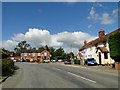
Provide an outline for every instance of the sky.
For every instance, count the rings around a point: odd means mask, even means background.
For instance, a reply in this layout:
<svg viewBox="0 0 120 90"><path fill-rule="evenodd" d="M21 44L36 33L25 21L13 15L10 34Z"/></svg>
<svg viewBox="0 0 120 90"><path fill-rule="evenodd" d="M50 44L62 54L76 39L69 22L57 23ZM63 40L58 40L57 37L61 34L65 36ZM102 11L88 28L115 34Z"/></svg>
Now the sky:
<svg viewBox="0 0 120 90"><path fill-rule="evenodd" d="M118 3L116 2L2 2L2 39L0 42L2 42L2 46L0 46L5 48L9 50L13 50L18 43L19 42L23 40L25 40L33 47L39 47L47 45L51 47L59 48L60 47L64 48L65 52L69 52L72 50L75 54L79 49L79 48L83 46L83 43L86 39L86 41L90 41L98 37L98 32L100 29L104 29L106 34L117 29L118 27Z"/></svg>

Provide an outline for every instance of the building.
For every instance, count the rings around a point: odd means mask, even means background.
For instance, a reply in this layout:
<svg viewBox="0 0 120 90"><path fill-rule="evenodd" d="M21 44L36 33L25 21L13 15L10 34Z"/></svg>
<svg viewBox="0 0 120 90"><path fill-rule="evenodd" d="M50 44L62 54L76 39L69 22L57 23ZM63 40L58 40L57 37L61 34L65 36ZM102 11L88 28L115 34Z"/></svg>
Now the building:
<svg viewBox="0 0 120 90"><path fill-rule="evenodd" d="M84 41L84 43L83 47L80 48L78 54L77 53L78 59L84 60L83 61L83 63L85 59L90 58L95 58L98 64L104 64L102 65L114 63L114 60L110 58L109 46L108 41L108 37L112 34L117 33L115 32L120 32L120 28L110 33L105 35L105 31L102 29L98 32L99 36L98 38L87 43L87 41Z"/></svg>
<svg viewBox="0 0 120 90"><path fill-rule="evenodd" d="M21 59L26 60L30 60L37 61L41 62L45 60L50 60L50 52L46 50L41 51L39 50L35 50L29 49L31 50L21 50Z"/></svg>

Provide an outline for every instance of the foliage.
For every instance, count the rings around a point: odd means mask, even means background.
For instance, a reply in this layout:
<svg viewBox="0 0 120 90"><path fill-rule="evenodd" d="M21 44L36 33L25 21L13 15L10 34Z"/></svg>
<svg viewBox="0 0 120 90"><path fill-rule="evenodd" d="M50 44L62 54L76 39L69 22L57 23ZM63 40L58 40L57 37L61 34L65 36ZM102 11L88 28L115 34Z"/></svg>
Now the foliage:
<svg viewBox="0 0 120 90"><path fill-rule="evenodd" d="M54 55L57 60L60 59L61 59L65 58L65 54L64 49L60 47L60 49L59 47L56 51L55 49Z"/></svg>
<svg viewBox="0 0 120 90"><path fill-rule="evenodd" d="M74 64L80 64L80 60L77 59L77 57L75 57L74 62Z"/></svg>
<svg viewBox="0 0 120 90"><path fill-rule="evenodd" d="M51 48L50 46L49 51L51 55L51 59L55 59L55 50L52 46Z"/></svg>
<svg viewBox="0 0 120 90"><path fill-rule="evenodd" d="M0 50L1 58L7 58L10 54L11 53L7 50L3 48L1 49Z"/></svg>
<svg viewBox="0 0 120 90"><path fill-rule="evenodd" d="M16 52L15 56L20 56L20 52L21 50L25 50L31 46L25 41L20 41L22 42L19 42L17 46L15 47L17 48L14 48L15 53Z"/></svg>
<svg viewBox="0 0 120 90"><path fill-rule="evenodd" d="M41 53L44 49L45 51L44 47L40 47L38 49Z"/></svg>
<svg viewBox="0 0 120 90"><path fill-rule="evenodd" d="M11 74L14 68L14 62L12 60L9 60L9 59L4 59L0 61L0 67L2 67L2 74L3 76L6 76L8 75ZM2 63L2 64L1 63ZM1 66L2 65L2 66Z"/></svg>
<svg viewBox="0 0 120 90"><path fill-rule="evenodd" d="M110 53L111 58L113 58L116 62L120 62L120 32L118 32L114 34L109 36L108 43L109 43Z"/></svg>

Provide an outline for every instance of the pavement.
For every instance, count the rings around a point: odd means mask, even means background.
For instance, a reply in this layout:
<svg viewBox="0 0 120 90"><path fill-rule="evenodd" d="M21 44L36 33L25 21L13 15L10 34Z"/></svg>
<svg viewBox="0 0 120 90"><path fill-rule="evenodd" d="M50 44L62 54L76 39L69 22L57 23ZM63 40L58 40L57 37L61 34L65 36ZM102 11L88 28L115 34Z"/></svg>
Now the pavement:
<svg viewBox="0 0 120 90"><path fill-rule="evenodd" d="M65 65L62 63L48 63L44 64L32 63L21 63L17 62L16 65L20 67L19 68L14 75L10 77L4 82L3 81L2 87L5 88L118 88L118 74L116 70L111 71L113 72L108 72L104 71L101 69L95 69L95 67L80 66L74 65Z"/></svg>

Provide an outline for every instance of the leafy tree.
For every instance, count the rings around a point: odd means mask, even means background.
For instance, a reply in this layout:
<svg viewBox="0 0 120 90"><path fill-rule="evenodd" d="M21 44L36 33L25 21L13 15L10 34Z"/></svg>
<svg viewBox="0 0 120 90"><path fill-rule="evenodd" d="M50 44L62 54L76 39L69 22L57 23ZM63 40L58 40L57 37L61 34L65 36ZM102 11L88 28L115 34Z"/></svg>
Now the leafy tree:
<svg viewBox="0 0 120 90"><path fill-rule="evenodd" d="M55 51L55 55L54 53L56 59L62 59L65 53L64 52L63 48L59 47L61 48L59 48Z"/></svg>
<svg viewBox="0 0 120 90"><path fill-rule="evenodd" d="M17 48L14 48L15 53L16 51L16 56L19 56L20 55L20 51L23 50L25 50L31 46L25 41L20 41L22 42L19 42L17 46L15 47Z"/></svg>
<svg viewBox="0 0 120 90"><path fill-rule="evenodd" d="M110 54L111 58L112 58L116 61L114 62L120 62L120 32L118 32L114 34L109 36L108 41L110 50Z"/></svg>
<svg viewBox="0 0 120 90"><path fill-rule="evenodd" d="M41 52L46 49L44 47L40 47L37 49Z"/></svg>
<svg viewBox="0 0 120 90"><path fill-rule="evenodd" d="M74 53L72 52L70 52L70 57L73 58L74 58Z"/></svg>
<svg viewBox="0 0 120 90"><path fill-rule="evenodd" d="M55 59L55 50L52 46L51 48L50 46L49 51L51 55L51 59Z"/></svg>
<svg viewBox="0 0 120 90"><path fill-rule="evenodd" d="M45 49L49 51L49 47L46 45L45 44Z"/></svg>
<svg viewBox="0 0 120 90"><path fill-rule="evenodd" d="M0 58L5 58L9 57L10 53L9 51L3 48L1 49L0 50L0 55L1 53Z"/></svg>

